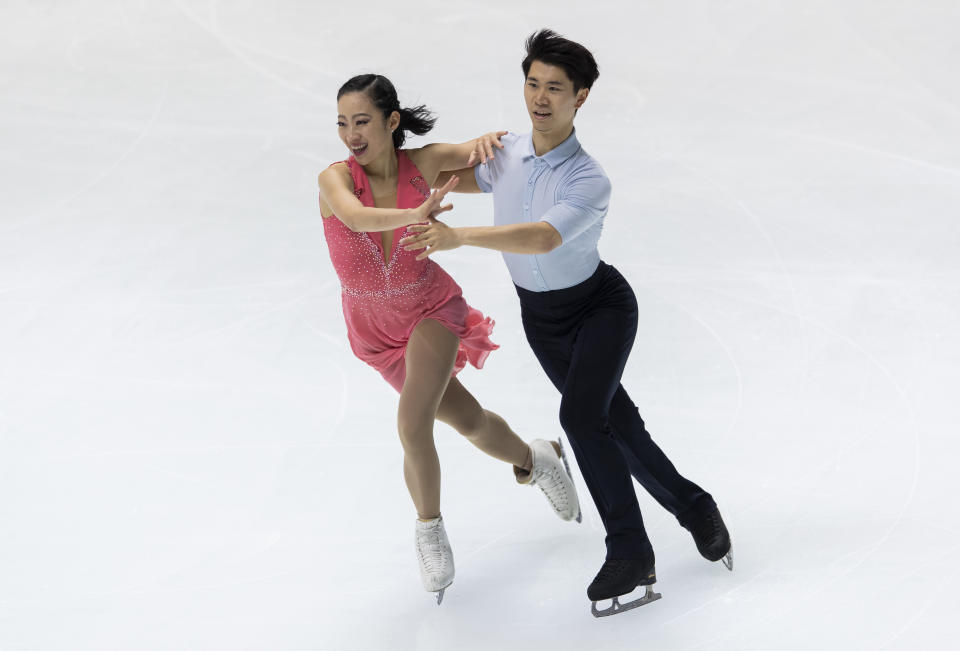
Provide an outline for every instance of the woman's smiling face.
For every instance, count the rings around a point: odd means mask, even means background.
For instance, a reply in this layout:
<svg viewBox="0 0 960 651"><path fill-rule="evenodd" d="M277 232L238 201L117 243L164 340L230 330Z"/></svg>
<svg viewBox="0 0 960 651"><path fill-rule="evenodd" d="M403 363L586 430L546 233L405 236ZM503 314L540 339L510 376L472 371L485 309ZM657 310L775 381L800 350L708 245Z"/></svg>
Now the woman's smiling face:
<svg viewBox="0 0 960 651"><path fill-rule="evenodd" d="M382 113L364 92L351 92L343 95L338 101L338 117L337 121L339 136L355 158L362 164L373 161L387 149L393 150L392 132L399 122L399 114L395 111L388 119L384 119Z"/></svg>

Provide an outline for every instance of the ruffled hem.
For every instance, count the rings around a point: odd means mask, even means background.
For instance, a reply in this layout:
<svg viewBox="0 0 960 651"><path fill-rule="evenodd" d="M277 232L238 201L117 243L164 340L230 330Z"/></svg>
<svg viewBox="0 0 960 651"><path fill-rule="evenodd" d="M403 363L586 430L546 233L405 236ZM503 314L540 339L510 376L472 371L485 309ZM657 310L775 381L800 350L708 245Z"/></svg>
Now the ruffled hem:
<svg viewBox="0 0 960 651"><path fill-rule="evenodd" d="M446 310L439 310L423 315L422 319L431 319L437 321L458 338L459 344L451 376L455 376L469 364L480 370L490 353L500 347L489 339L496 322L478 310L470 306L460 297L454 315ZM409 332L402 344L377 351L366 350L362 341L357 339L348 325L348 337L354 354L360 359L377 370L398 393L402 390L406 373L405 358L406 346L409 340ZM466 312L461 323L462 310ZM410 327L410 334L416 326Z"/></svg>
<svg viewBox="0 0 960 651"><path fill-rule="evenodd" d="M489 317L485 317L479 310L468 306L468 311L463 330L458 334L460 341L457 355L451 377L456 375L465 368L468 362L477 369L482 369L485 362L490 353L500 347L489 339L496 323Z"/></svg>

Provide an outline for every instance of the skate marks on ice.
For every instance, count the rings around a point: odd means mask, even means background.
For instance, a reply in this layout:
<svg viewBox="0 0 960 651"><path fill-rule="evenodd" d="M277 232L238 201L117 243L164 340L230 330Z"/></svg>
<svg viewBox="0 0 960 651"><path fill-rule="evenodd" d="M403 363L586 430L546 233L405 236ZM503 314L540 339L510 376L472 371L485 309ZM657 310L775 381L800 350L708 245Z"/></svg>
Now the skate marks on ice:
<svg viewBox="0 0 960 651"><path fill-rule="evenodd" d="M898 495L884 511L885 527L880 521L872 532L873 542L834 566L830 572L798 594L790 605L769 608L773 619L783 622L811 607L822 595L854 573L870 559L882 555L894 533L900 530L918 491L921 433L916 402L909 392L910 387L876 350L871 339L864 339L845 327L834 324L801 307L797 290L804 287L804 270L790 269L770 235L761 226L761 220L747 204L721 186L715 185L747 215L769 245L782 279L781 289L787 289L786 295L775 301L758 300L743 293L726 291L710 282L688 283L701 291L739 304L751 304L790 319L795 327L790 329L801 345L797 353L798 368L793 372L805 388L810 379L809 372L818 361L811 358L811 345L807 339L830 341L838 348L846 347L851 361L863 376L873 376L875 385L887 385L891 391L891 406L903 419L902 480L897 490ZM738 580L732 588L698 605L688 602L690 609L662 623L669 628L680 620L690 621L689 616L724 602L738 601L755 589L762 593L765 584L789 574L778 572L775 566L762 567L745 581ZM835 444L836 455L828 454L791 478L794 485L802 485L808 479L817 477L823 469L837 463L836 457L843 455L843 447L855 450L848 439ZM745 505L750 514L740 511L740 520L758 522L764 507L779 497L772 492ZM653 291L658 297L694 318L694 314L665 289ZM704 642L706 647L721 646L732 641L736 631L728 630ZM684 279L657 279L654 283L666 285L688 284ZM917 614L890 639L897 639L921 614ZM732 547L729 556L723 559L725 567L733 571ZM708 328L725 350L721 337ZM734 355L727 352L731 362L736 363ZM704 319L695 318L705 328Z"/></svg>
<svg viewBox="0 0 960 651"><path fill-rule="evenodd" d="M916 494L920 475L920 448L921 432L916 407L908 392L888 366L864 344L811 315L799 313L771 303L733 294L713 287L701 288L729 300L753 304L791 318L826 337L840 342L861 357L864 367L872 367L879 378L891 388L905 421L904 484L900 490L901 503L889 509L887 526L877 530L871 543L860 547L839 559L837 565L818 581L799 593L787 607L769 609L769 622L784 622L817 601L819 597L855 572L872 558L882 554L882 550L897 530L901 528ZM738 602L755 591L759 593L765 590L764 585L782 574L774 567L762 568L722 593L712 597L663 622L661 626L670 627L707 609L720 604ZM758 515L763 512L763 506L777 498L774 494L768 494L747 507L740 515L740 521L754 520L747 512ZM793 477L795 483L804 483L835 462L832 457ZM739 634L731 628L705 641L704 646L726 646ZM897 639L932 606L932 601L926 604L889 638L890 642ZM731 547L729 570L733 562Z"/></svg>
<svg viewBox="0 0 960 651"><path fill-rule="evenodd" d="M299 58L295 58L242 41L225 32L220 21L219 2L212 0L207 5L207 22L197 15L180 0L176 0L174 4L185 17L205 31L217 42L247 68L293 93L303 95L325 106L333 106L333 102L328 95L316 92L304 85L292 82L251 58L248 53L290 65L307 71L310 75L323 77L332 80L339 79L329 69L323 68Z"/></svg>
<svg viewBox="0 0 960 651"><path fill-rule="evenodd" d="M904 387L900 384L891 370L862 344L801 310L795 279L797 272L791 272L774 238L762 224L763 220L740 196L712 175L686 162L670 157L665 157L692 176L710 185L721 197L749 219L752 225L761 236L772 253L789 295L790 308L725 292L714 287L698 285L699 288L730 300L753 304L790 318L798 324L796 332L802 348L801 390L805 388L811 369L810 345L807 330L811 328L840 341L861 355L892 387L906 409L913 441L913 459L912 478L900 511L876 543L878 547L886 541L903 519L916 491L919 479L920 443L920 431L917 413ZM952 175L960 174L960 170L905 156L897 153L870 148L856 143L780 129L771 131L792 138L801 138L838 147L846 147L874 157L880 156ZM659 297L672 306L682 311L697 322L713 336L727 355L737 374L738 390L737 411L730 425L731 432L740 414L743 400L743 376L734 354L724 342L722 336L688 308L671 299L664 293L657 292ZM732 552L722 560L732 572L733 561ZM863 562L864 558L843 574L849 573ZM760 502L767 503L772 496Z"/></svg>
<svg viewBox="0 0 960 651"><path fill-rule="evenodd" d="M40 226L42 221L58 219L63 217L63 208L69 206L79 198L95 188L112 175L133 153L156 126L167 102L169 90L169 82L164 82L155 102L152 113L141 126L131 142L115 159L100 170L91 180L67 195L57 200L51 205L25 217L13 220L11 224L3 228L0 232L10 232L27 226L34 228Z"/></svg>

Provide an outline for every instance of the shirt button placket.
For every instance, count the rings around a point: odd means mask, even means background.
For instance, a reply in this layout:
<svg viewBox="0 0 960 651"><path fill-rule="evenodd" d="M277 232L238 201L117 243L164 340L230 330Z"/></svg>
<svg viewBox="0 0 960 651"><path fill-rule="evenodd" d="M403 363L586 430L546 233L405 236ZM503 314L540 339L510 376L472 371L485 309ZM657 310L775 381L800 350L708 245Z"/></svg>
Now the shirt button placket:
<svg viewBox="0 0 960 651"><path fill-rule="evenodd" d="M524 222L531 222L530 209L532 202L533 187L537 176L535 171L529 175L524 199L524 203L523 207L524 211Z"/></svg>
<svg viewBox="0 0 960 651"><path fill-rule="evenodd" d="M528 223L532 222L530 214L530 207L532 200L533 187L536 180L538 167L535 167L528 178L527 186L524 199L524 222ZM538 288L543 289L542 281L539 275L537 264L536 255L529 255L529 262L532 276ZM536 163L539 163L539 159L537 159Z"/></svg>

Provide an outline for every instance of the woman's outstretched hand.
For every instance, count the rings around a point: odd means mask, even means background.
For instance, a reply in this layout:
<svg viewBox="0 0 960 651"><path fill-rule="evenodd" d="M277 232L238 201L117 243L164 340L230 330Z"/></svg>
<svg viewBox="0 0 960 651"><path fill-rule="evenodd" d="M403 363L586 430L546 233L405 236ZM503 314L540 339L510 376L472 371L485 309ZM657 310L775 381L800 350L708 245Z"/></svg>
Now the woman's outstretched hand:
<svg viewBox="0 0 960 651"><path fill-rule="evenodd" d="M467 167L472 167L480 163L484 163L494 158L494 148L501 149L505 147L499 140L509 131L498 131L485 134L477 138L474 142L474 148L470 155L467 165Z"/></svg>
<svg viewBox="0 0 960 651"><path fill-rule="evenodd" d="M459 182L459 177L454 175L440 188L432 191L430 195L415 211L417 217L416 222L431 222L435 221L436 216L453 208L453 204L442 204L442 202L448 192L452 191L456 187Z"/></svg>

